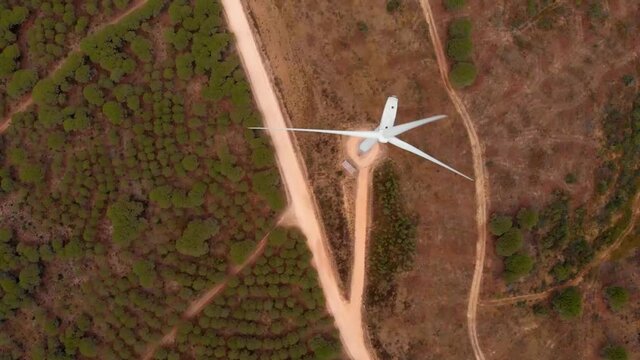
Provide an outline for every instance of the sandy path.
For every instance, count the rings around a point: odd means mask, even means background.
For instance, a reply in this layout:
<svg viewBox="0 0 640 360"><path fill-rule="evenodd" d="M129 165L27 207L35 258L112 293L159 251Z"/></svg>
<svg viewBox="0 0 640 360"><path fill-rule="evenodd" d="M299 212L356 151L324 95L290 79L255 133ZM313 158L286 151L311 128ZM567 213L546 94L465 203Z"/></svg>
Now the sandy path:
<svg viewBox="0 0 640 360"><path fill-rule="evenodd" d="M16 107L10 111L8 115L3 119L0 125L0 135L10 126L12 117L17 113L25 111L33 102L32 92L25 96ZM98 26L86 35L89 36L100 30L107 26L115 24L122 20L125 17L146 3L146 0L138 1L127 10L121 14L107 22ZM54 65L52 69L44 78L49 78L59 70L69 58L79 52L79 45L81 41L78 41L67 50L67 57L60 60Z"/></svg>
<svg viewBox="0 0 640 360"><path fill-rule="evenodd" d="M276 152L279 168L288 194L290 207L298 221L298 225L306 237L308 245L313 255L313 263L318 272L320 284L323 290L330 313L334 316L345 350L355 360L369 360L371 356L366 344L361 316L362 304L354 302L349 303L341 295L338 285L337 272L328 251L326 238L324 239L315 205L302 162L288 132L269 131ZM262 114L266 127L282 128L287 126L277 95L254 36L241 2L237 0L221 0L230 30L236 37L236 46L251 86L256 103ZM354 267L352 288L357 290L351 295L358 299L362 299L362 291L357 291L364 288L364 243L367 239L361 239L357 243L354 259L358 259ZM357 219L358 225L362 226Z"/></svg>
<svg viewBox="0 0 640 360"><path fill-rule="evenodd" d="M461 117L466 129L472 149L476 191L476 217L478 237L476 244L476 253L474 274L469 295L467 314L469 336L476 360L485 360L484 355L480 347L477 332L477 308L481 285L485 259L487 235L486 230L488 201L489 197L488 181L483 158L483 150L473 122L463 102L453 88L448 77L449 66L446 59L429 0L420 0L428 25L431 40L433 45L442 79L449 96Z"/></svg>

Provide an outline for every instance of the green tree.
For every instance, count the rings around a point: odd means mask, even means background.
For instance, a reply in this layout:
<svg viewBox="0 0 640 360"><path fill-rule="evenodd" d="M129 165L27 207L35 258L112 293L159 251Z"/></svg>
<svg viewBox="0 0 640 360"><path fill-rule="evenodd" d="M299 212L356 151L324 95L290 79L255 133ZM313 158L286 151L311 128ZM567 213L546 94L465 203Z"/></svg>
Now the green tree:
<svg viewBox="0 0 640 360"><path fill-rule="evenodd" d="M472 63L466 62L462 62L454 64L450 73L450 77L453 85L459 88L464 88L470 86L475 82L477 75L477 70L476 66Z"/></svg>
<svg viewBox="0 0 640 360"><path fill-rule="evenodd" d="M97 84L89 84L83 88L83 95L86 100L91 104L97 106L102 106L104 103L104 96L102 92Z"/></svg>
<svg viewBox="0 0 640 360"><path fill-rule="evenodd" d="M628 358L628 354L625 348L619 345L607 345L602 351L602 356L604 359L611 360L627 360Z"/></svg>
<svg viewBox="0 0 640 360"><path fill-rule="evenodd" d="M218 231L218 223L213 219L201 220L197 219L189 222L181 237L176 242L176 250L182 254L190 256L197 257L204 255L209 252L209 247L207 243L207 240L214 236Z"/></svg>
<svg viewBox="0 0 640 360"><path fill-rule="evenodd" d="M334 340L328 340L321 336L317 336L308 341L309 346L314 353L315 359L320 360L328 360L335 359L340 354L340 349L338 343Z"/></svg>
<svg viewBox="0 0 640 360"><path fill-rule="evenodd" d="M140 282L141 286L148 289L153 287L156 281L157 277L154 263L146 260L139 260L134 263L132 269L134 273L138 278Z"/></svg>
<svg viewBox="0 0 640 360"><path fill-rule="evenodd" d="M518 213L517 216L518 223L520 227L525 230L530 230L534 228L538 224L539 216L538 212L533 209L527 208L521 208Z"/></svg>
<svg viewBox="0 0 640 360"><path fill-rule="evenodd" d="M167 185L163 185L165 186L160 186L153 189L149 194L149 199L154 202L158 204L159 207L165 209L171 207L172 201L171 197L172 195L172 187Z"/></svg>
<svg viewBox="0 0 640 360"><path fill-rule="evenodd" d="M505 278L507 282L512 282L520 278L525 275L529 274L533 267L533 262L532 258L527 255L521 254L515 254L510 256L505 259Z"/></svg>
<svg viewBox="0 0 640 360"><path fill-rule="evenodd" d="M36 83L38 79L38 76L35 70L27 69L23 69L15 72L8 83L6 89L8 95L13 98L18 98L23 95L33 87Z"/></svg>
<svg viewBox="0 0 640 360"><path fill-rule="evenodd" d="M95 343L91 338L90 338L85 337L79 340L78 347L79 351L82 355L86 357L93 358L97 356L97 351Z"/></svg>
<svg viewBox="0 0 640 360"><path fill-rule="evenodd" d="M18 176L21 182L28 184L40 184L44 179L45 174L43 169L41 165L31 162L29 162L24 164L19 167Z"/></svg>
<svg viewBox="0 0 640 360"><path fill-rule="evenodd" d="M40 269L38 264L32 263L24 267L19 273L19 286L23 289L29 291L33 290L39 285L41 280L40 277Z"/></svg>
<svg viewBox="0 0 640 360"><path fill-rule="evenodd" d="M186 156L182 159L181 164L184 170L188 172L194 171L198 166L198 159L196 155L191 154Z"/></svg>
<svg viewBox="0 0 640 360"><path fill-rule="evenodd" d="M230 256L232 261L237 265L242 264L248 257L256 246L256 242L249 240L243 240L245 241L240 241L232 243L230 247Z"/></svg>
<svg viewBox="0 0 640 360"><path fill-rule="evenodd" d="M459 38L470 38L472 30L472 23L468 18L464 17L465 18L457 18L451 21L448 28L448 33L450 37Z"/></svg>
<svg viewBox="0 0 640 360"><path fill-rule="evenodd" d="M498 255L507 257L512 255L516 253L523 245L523 236L521 231L516 228L512 228L504 234L499 238L496 244L496 251Z"/></svg>
<svg viewBox="0 0 640 360"><path fill-rule="evenodd" d="M145 38L140 36L136 36L131 42L131 49L136 56L142 61L146 63L152 61L152 55L151 50L152 46L150 41Z"/></svg>
<svg viewBox="0 0 640 360"><path fill-rule="evenodd" d="M494 235L499 236L504 234L511 229L513 224L511 217L507 216L498 215L494 215L490 222L489 227L490 232Z"/></svg>
<svg viewBox="0 0 640 360"><path fill-rule="evenodd" d="M460 9L466 5L466 0L444 0L443 2L447 10L451 11Z"/></svg>
<svg viewBox="0 0 640 360"><path fill-rule="evenodd" d="M627 303L629 299L629 292L624 288L620 286L610 286L605 289L605 294L610 308L614 311L618 311L622 310Z"/></svg>
<svg viewBox="0 0 640 360"><path fill-rule="evenodd" d="M134 201L119 200L110 206L107 211L107 216L111 222L113 227L113 232L112 237L114 242L121 247L126 247L130 245L131 241L138 237L143 228L143 224L139 217L142 213L144 209L141 203Z"/></svg>
<svg viewBox="0 0 640 360"><path fill-rule="evenodd" d="M20 56L20 51L18 45L14 44L6 47L0 54L0 77L4 77L11 74L18 68L18 64L17 60Z"/></svg>
<svg viewBox="0 0 640 360"><path fill-rule="evenodd" d="M577 317L581 315L582 311L582 300L580 292L577 287L569 287L565 289L556 293L552 300L552 304L555 311L563 318L568 319L572 319Z"/></svg>
<svg viewBox="0 0 640 360"><path fill-rule="evenodd" d="M466 61L470 60L472 55L473 47L472 41L470 37L456 37L448 40L447 45L447 55L452 59L456 61Z"/></svg>
<svg viewBox="0 0 640 360"><path fill-rule="evenodd" d="M113 101L109 101L103 104L102 110L104 114L110 121L112 124L116 125L120 124L123 120L124 114L122 107L117 103Z"/></svg>
<svg viewBox="0 0 640 360"><path fill-rule="evenodd" d="M400 8L401 4L400 0L387 0L386 7L387 12L390 13L396 12L399 8Z"/></svg>

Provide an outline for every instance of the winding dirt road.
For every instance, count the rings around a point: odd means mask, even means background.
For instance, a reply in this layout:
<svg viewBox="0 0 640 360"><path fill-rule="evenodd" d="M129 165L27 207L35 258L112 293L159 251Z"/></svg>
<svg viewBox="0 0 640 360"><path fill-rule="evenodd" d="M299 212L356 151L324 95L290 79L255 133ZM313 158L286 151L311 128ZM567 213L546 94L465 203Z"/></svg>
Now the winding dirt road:
<svg viewBox="0 0 640 360"><path fill-rule="evenodd" d="M430 35L442 80L451 99L462 119L467 132L472 149L476 191L476 217L478 237L476 244L475 268L468 301L467 317L468 323L468 331L475 358L479 360L484 360L485 358L479 343L477 332L477 309L482 280L486 250L487 235L486 230L488 201L489 195L488 180L483 158L483 149L473 122L464 104L452 86L448 76L449 67L445 55L429 0L419 0L427 21Z"/></svg>
<svg viewBox="0 0 640 360"><path fill-rule="evenodd" d="M344 300L338 285L338 275L321 228L317 209L299 152L288 132L276 131L269 131L276 153L278 165L288 194L289 206L297 220L297 225L306 237L327 303L328 309L335 319L345 350L353 359L368 360L372 358L366 342L362 320L362 294L364 287L366 236L366 220L356 219L356 232L354 266L351 288L351 301ZM236 47L251 85L254 98L262 114L265 125L272 128L282 128L287 126L273 82L259 48L258 39L255 37L241 2L237 0L221 0L229 28L236 38ZM367 214L366 208L362 211L362 204L358 200L356 213ZM368 196L368 190L358 190L359 196Z"/></svg>

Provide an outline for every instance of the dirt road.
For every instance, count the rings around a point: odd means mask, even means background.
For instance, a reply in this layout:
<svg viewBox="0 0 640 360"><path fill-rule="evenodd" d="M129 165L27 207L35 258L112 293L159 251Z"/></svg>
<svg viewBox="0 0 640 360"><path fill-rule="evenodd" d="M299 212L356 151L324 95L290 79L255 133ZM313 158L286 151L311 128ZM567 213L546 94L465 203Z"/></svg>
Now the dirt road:
<svg viewBox="0 0 640 360"><path fill-rule="evenodd" d="M467 315L469 336L476 360L484 360L485 358L479 344L476 322L477 308L481 285L485 259L487 235L486 230L488 201L489 197L488 181L483 158L483 149L471 118L464 104L453 88L448 77L449 68L438 32L434 17L429 0L419 0L427 21L431 40L433 45L442 79L449 96L461 117L466 129L472 149L476 191L476 217L478 237L476 244L476 253L474 274L469 295Z"/></svg>
<svg viewBox="0 0 640 360"><path fill-rule="evenodd" d="M326 299L329 310L334 317L345 349L354 360L369 360L371 356L366 345L361 317L361 303L355 304L356 310L342 297L338 285L338 276L334 264L329 255L327 240L323 238L321 226L304 167L289 132L269 131L274 146L283 181L287 190L289 205L298 221L298 225L306 237L308 245L313 255L313 262L318 272L320 283ZM246 13L240 1L236 0L221 0L230 30L236 37L236 46L251 86L256 103L262 114L266 127L282 128L287 126L273 83L255 37L249 24ZM364 247L356 252L360 261L364 261ZM364 288L362 284L355 284L356 289ZM364 266L357 271L364 272ZM362 298L357 295L351 294L356 298ZM354 272L354 279L358 278Z"/></svg>

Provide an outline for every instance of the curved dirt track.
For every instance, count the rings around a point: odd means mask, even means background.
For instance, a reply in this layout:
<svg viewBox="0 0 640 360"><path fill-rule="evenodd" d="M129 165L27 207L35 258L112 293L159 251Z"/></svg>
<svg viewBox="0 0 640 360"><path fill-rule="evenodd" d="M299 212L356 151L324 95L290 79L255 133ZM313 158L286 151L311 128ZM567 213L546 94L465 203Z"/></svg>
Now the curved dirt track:
<svg viewBox="0 0 640 360"><path fill-rule="evenodd" d="M297 219L297 225L306 237L327 303L329 311L333 315L346 351L353 359L362 360L372 359L366 343L362 321L362 304L353 300L362 298L362 291L364 287L364 267L366 232L366 219L364 228L365 237L356 237L355 263L352 279L352 301L348 302L341 295L337 279L337 273L323 234L316 208L299 153L288 132L269 131L276 153L278 165L288 194L289 206ZM265 126L273 128L282 128L287 126L273 83L262 56L241 2L237 0L221 0L223 6L229 29L236 37L236 47L252 89L256 103L262 114ZM361 221L356 219L358 229L362 228Z"/></svg>
<svg viewBox="0 0 640 360"><path fill-rule="evenodd" d="M476 244L475 268L469 296L467 314L469 336L476 360L485 360L484 355L480 347L477 332L477 309L483 273L487 238L486 230L488 201L489 197L488 181L484 164L482 146L471 118L462 101L453 88L448 77L449 66L446 59L429 0L419 0L427 21L430 35L442 80L451 99L462 119L468 135L472 150L476 192L476 217L478 237Z"/></svg>

